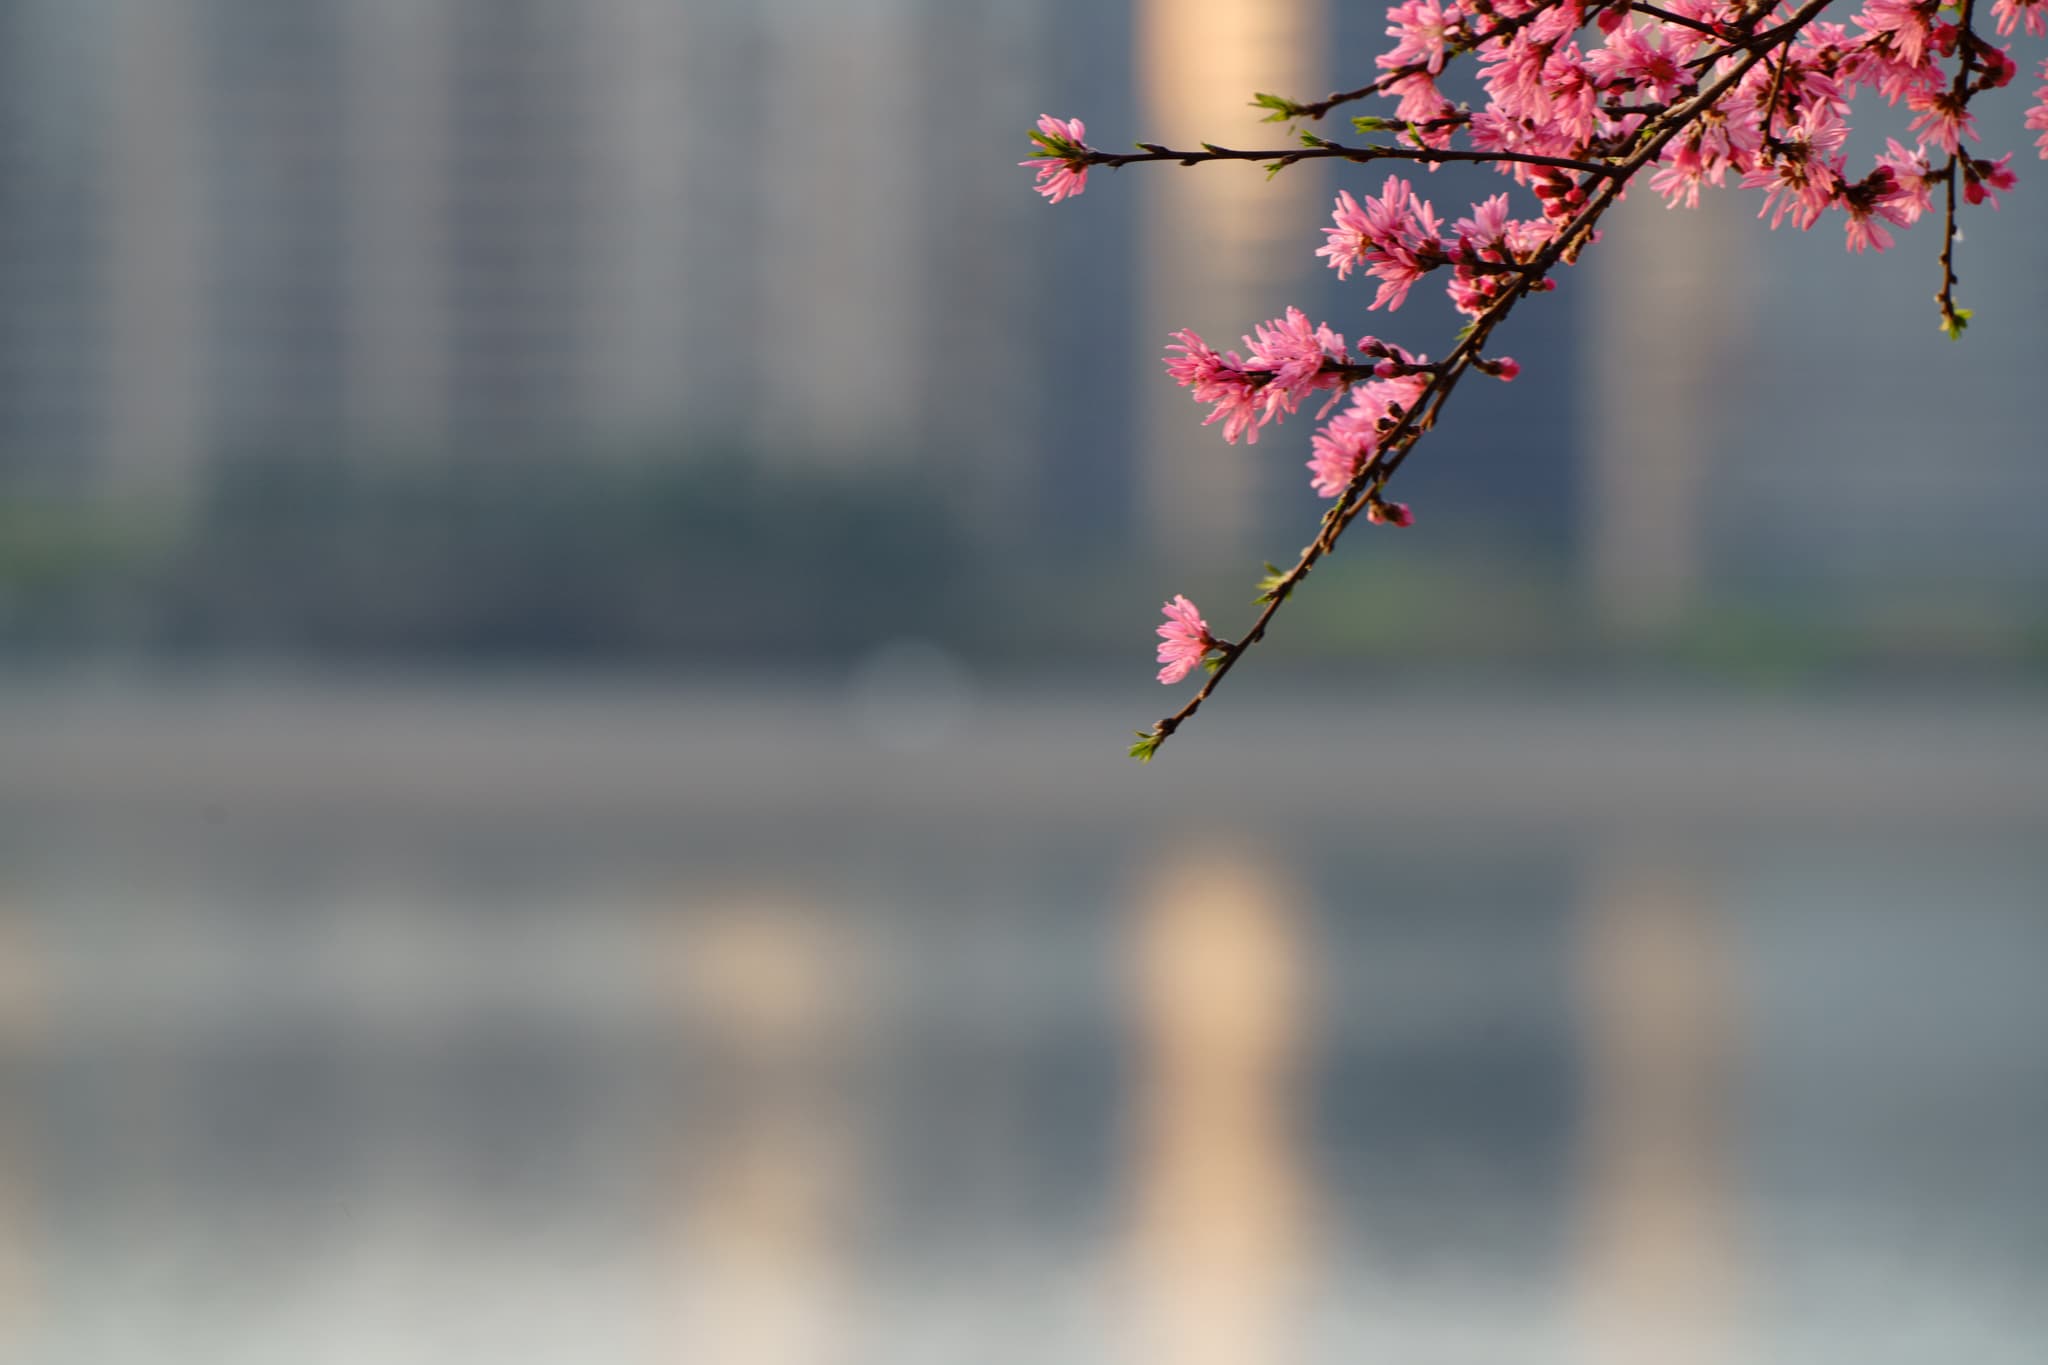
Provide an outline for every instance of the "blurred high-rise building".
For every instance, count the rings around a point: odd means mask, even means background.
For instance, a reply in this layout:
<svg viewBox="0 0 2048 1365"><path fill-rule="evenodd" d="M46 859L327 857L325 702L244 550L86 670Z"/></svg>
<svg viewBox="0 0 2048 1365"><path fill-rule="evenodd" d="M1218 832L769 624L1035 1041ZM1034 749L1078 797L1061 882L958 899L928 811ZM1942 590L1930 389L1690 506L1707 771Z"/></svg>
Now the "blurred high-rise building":
<svg viewBox="0 0 2048 1365"><path fill-rule="evenodd" d="M1311 97L1369 70L1382 16L1316 1L1009 5L983 0L193 0L14 0L0 7L0 479L7 487L149 497L172 509L205 490L218 462L539 461L736 451L783 473L870 470L925 476L967 537L1024 563L1074 542L1243 568L1301 544L1318 508L1306 485L1308 415L1230 447L1158 368L1167 333L1192 326L1221 346L1293 303L1342 329L1439 352L1457 324L1433 288L1390 315L1314 259L1332 188L1376 191L1386 168L1301 163L1273 180L1245 164L1099 171L1085 199L1053 209L1028 191L1022 132L1037 113L1086 116L1093 143L1288 140L1245 104L1254 89ZM1402 481L1433 532L1421 551L1582 564L1610 618L1675 620L1701 599L1808 584L1885 601L1989 585L2017 601L2048 579L2037 427L2023 398L2043 355L2048 282L2022 185L2003 215L1971 211L1963 267L1982 309L1965 345L1932 355L1922 336L1924 231L1876 262L1788 232L1722 255L1723 230L1630 204L1601 246L1496 337L1525 367L1516 385L1470 384ZM1448 167L1409 175L1447 217L1503 181ZM1716 415L1736 401L1759 416L1743 430Z"/></svg>
<svg viewBox="0 0 2048 1365"><path fill-rule="evenodd" d="M800 467L847 458L898 460L1019 423L970 423L1037 348L1013 325L1032 271L999 267L1037 202L992 203L988 180L953 183L965 163L982 163L1034 93L1027 74L1045 25L990 5L961 10L904 0L850 8L793 0L115 0L92 7L28 0L0 11L6 101L0 167L0 451L10 475L41 459L90 484L172 491L221 453L544 452L714 436Z"/></svg>

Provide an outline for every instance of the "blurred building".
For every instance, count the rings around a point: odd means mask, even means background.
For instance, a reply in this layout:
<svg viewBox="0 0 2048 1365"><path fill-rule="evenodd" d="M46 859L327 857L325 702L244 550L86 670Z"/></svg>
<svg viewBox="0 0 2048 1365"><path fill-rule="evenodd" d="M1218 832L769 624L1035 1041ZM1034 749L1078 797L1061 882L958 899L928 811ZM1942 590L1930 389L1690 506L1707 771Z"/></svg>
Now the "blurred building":
<svg viewBox="0 0 2048 1365"><path fill-rule="evenodd" d="M94 6L26 1L0 13L7 109L0 150L0 454L11 477L41 460L91 484L172 491L221 452L568 451L715 433L799 464L848 456L901 461L930 445L972 439L962 408L992 402L1037 348L1009 324L1028 273L994 268L1027 231L1028 196L962 224L937 205L963 160L987 161L1036 86L1017 50L1033 50L1038 21L899 0L851 9L796 0L760 5L701 0L119 0ZM991 111L984 72L1013 73L1007 100ZM926 257L940 238L965 241L933 270Z"/></svg>
<svg viewBox="0 0 2048 1365"><path fill-rule="evenodd" d="M1627 634L1674 627L1702 595L1707 577L1705 505L1714 455L1730 433L1724 383L1753 325L1746 306L1755 266L1743 206L1730 195L1708 196L1696 212L1667 215L1655 198L1640 198L1618 207L1606 221L1603 269L1591 275L1585 496L1589 513L1584 545L1591 594L1603 624Z"/></svg>
<svg viewBox="0 0 2048 1365"><path fill-rule="evenodd" d="M1021 132L1038 112L1085 115L1095 144L1287 141L1244 103L1259 88L1309 97L1343 81L1380 39L1381 17L1314 1L1122 5L792 0L17 0L0 7L0 491L142 498L169 512L202 496L222 464L334 468L445 461L461 471L724 451L781 476L878 472L933 494L951 530L1002 564L1046 563L1071 546L1241 574L1300 545L1320 506L1306 488L1307 416L1230 447L1158 369L1167 333L1190 325L1222 346L1295 303L1355 338L1366 330L1439 354L1458 323L1432 289L1389 316L1313 258L1333 188L1374 189L1384 168L1300 164L1270 183L1255 165L1101 171L1085 200L1053 209L1028 192ZM1654 201L1617 214L1607 244L1500 331L1525 378L1472 386L1402 478L1432 532L1400 552L1551 575L1580 564L1588 602L1616 624L1668 624L1731 594L1777 604L1791 590L1938 615L1961 594L2017 619L2048 580L2037 421L2024 400L2047 347L2048 267L2027 234L2027 184L2002 216L1972 211L1962 269L1980 319L1962 348L1925 344L1926 232L1883 259L1847 257L1834 242L1701 217L1667 220ZM1498 177L1448 167L1413 177L1448 217Z"/></svg>
<svg viewBox="0 0 2048 1365"><path fill-rule="evenodd" d="M103 397L109 345L108 320L101 306L110 248L104 177L95 173L106 134L111 73L103 57L104 25L89 6L23 3L0 7L0 452L8 481L59 477L75 469L80 453L105 450L108 417Z"/></svg>

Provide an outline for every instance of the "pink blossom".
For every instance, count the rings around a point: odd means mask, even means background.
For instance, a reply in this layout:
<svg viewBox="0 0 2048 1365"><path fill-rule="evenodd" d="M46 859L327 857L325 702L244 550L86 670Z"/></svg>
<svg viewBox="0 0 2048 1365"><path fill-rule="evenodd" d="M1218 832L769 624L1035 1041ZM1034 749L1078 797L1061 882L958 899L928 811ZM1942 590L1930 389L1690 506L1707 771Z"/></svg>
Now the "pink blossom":
<svg viewBox="0 0 2048 1365"><path fill-rule="evenodd" d="M1433 75L1442 70L1447 41L1462 34L1463 14L1455 4L1444 6L1433 0L1411 0L1389 7L1387 34L1400 40L1396 46L1376 57L1376 63L1385 70L1418 65Z"/></svg>
<svg viewBox="0 0 2048 1365"><path fill-rule="evenodd" d="M1339 387L1342 378L1324 372L1325 363L1343 364L1348 359L1343 338L1324 324L1312 323L1300 309L1291 306L1283 317L1260 325L1254 335L1244 338L1249 358L1247 364L1268 373L1262 396L1267 415L1294 411L1300 400L1315 389Z"/></svg>
<svg viewBox="0 0 2048 1365"><path fill-rule="evenodd" d="M1249 444L1256 444L1259 428L1279 415L1295 412L1301 400L1316 389L1341 389L1345 376L1325 366L1343 366L1348 358L1343 337L1324 324L1312 322L1299 308L1289 308L1284 316L1259 325L1244 341L1249 357L1216 351L1190 328L1172 334L1165 361L1167 372L1198 401L1216 405L1204 426L1223 420L1225 440L1233 444L1243 435Z"/></svg>
<svg viewBox="0 0 2048 1365"><path fill-rule="evenodd" d="M1257 442L1257 427L1264 419L1259 410L1256 384L1235 352L1225 357L1210 347L1191 328L1172 334L1173 343L1167 349L1166 370L1181 386L1191 388L1195 401L1216 404L1204 426L1223 420L1225 441L1235 443L1240 434L1248 434L1248 444Z"/></svg>
<svg viewBox="0 0 2048 1365"><path fill-rule="evenodd" d="M2041 159L2048 159L2048 83L2034 91L2037 102L2025 115L2024 126L2031 130L2041 130L2042 135L2036 143ZM2044 79L2048 79L2048 61L2044 61L2039 73Z"/></svg>
<svg viewBox="0 0 2048 1365"><path fill-rule="evenodd" d="M1845 157L1827 155L1847 138L1847 127L1829 105L1810 106L1786 133L1780 155L1743 174L1742 185L1766 190L1765 202L1757 217L1770 213L1773 230L1789 215L1801 231L1810 229L1834 199L1842 181Z"/></svg>
<svg viewBox="0 0 2048 1365"><path fill-rule="evenodd" d="M1918 66L1925 62L1938 0L1867 0L1865 10L1853 20L1873 36L1882 35L1891 51L1906 65Z"/></svg>
<svg viewBox="0 0 2048 1365"><path fill-rule="evenodd" d="M1918 133L1921 145L1936 145L1950 155L1959 155L1962 138L1975 138L1974 115L1948 90L1938 89L1930 92L1915 91L1907 94L1908 107L1919 112L1909 127Z"/></svg>
<svg viewBox="0 0 2048 1365"><path fill-rule="evenodd" d="M1992 11L1996 24L1996 32L2002 36L2011 34L2022 21L2029 36L2037 38L2048 37L2048 4L2041 0L1996 0Z"/></svg>
<svg viewBox="0 0 2048 1365"><path fill-rule="evenodd" d="M1427 73L1415 72L1398 78L1386 84L1385 93L1398 99L1395 116L1403 122L1425 124L1453 113L1454 106L1443 96ZM1448 146L1452 130L1446 129L1432 135L1425 133L1425 140Z"/></svg>
<svg viewBox="0 0 2048 1365"><path fill-rule="evenodd" d="M1473 204L1470 216L1455 221L1453 228L1461 246L1469 250L1503 250L1509 227L1509 202L1507 194L1500 193Z"/></svg>
<svg viewBox="0 0 2048 1365"><path fill-rule="evenodd" d="M1856 203L1844 203L1846 215L1846 244L1849 251L1860 254L1868 247L1873 247L1881 253L1894 245L1894 239L1878 219L1886 216L1881 206L1865 207Z"/></svg>
<svg viewBox="0 0 2048 1365"><path fill-rule="evenodd" d="M1326 499L1336 497L1346 489L1377 447L1378 432L1357 406L1342 413L1311 438L1312 455L1307 464L1312 476L1311 485L1317 495Z"/></svg>
<svg viewBox="0 0 2048 1365"><path fill-rule="evenodd" d="M1053 204L1079 194L1085 189L1089 166L1081 157L1088 150L1084 141L1085 127L1080 119L1062 120L1049 115L1041 115L1032 139L1040 149L1018 165L1036 168L1036 191Z"/></svg>
<svg viewBox="0 0 2048 1365"><path fill-rule="evenodd" d="M1930 173L1924 151L1907 149L1894 138L1887 141L1887 152L1876 157L1879 167L1890 173L1893 187L1888 201L1901 215L1897 221L1908 227L1932 207L1932 191L1941 178Z"/></svg>
<svg viewBox="0 0 2048 1365"><path fill-rule="evenodd" d="M1550 143L1553 153L1559 147L1578 147L1593 138L1598 130L1601 93L1596 75L1581 58L1576 44L1567 44L1545 62L1542 75L1550 110L1546 125L1562 140Z"/></svg>
<svg viewBox="0 0 2048 1365"><path fill-rule="evenodd" d="M1852 42L1841 49L1841 73L1853 84L1877 90L1888 102L1896 103L1901 97L1915 90L1926 92L1940 89L1945 83L1945 74L1937 63L1930 60L1908 61L1895 52L1889 35L1872 35L1877 41Z"/></svg>
<svg viewBox="0 0 2048 1365"><path fill-rule="evenodd" d="M1432 205L1416 198L1409 183L1397 176L1388 176L1381 197L1368 196L1362 206L1348 191L1338 194L1333 217L1336 227L1323 229L1329 241L1315 253L1326 258L1342 279L1359 264L1382 282L1370 308L1399 308L1413 284L1446 258L1439 238L1440 228Z"/></svg>
<svg viewBox="0 0 2048 1365"><path fill-rule="evenodd" d="M1679 138L1667 144L1661 156L1659 169L1652 173L1649 184L1652 190L1665 198L1667 208L1679 207L1681 200L1686 208L1698 208L1701 184L1711 183L1717 186L1723 183L1727 166L1726 160L1717 159L1710 163L1702 154L1698 141Z"/></svg>
<svg viewBox="0 0 2048 1365"><path fill-rule="evenodd" d="M1157 661L1163 665L1157 676L1160 683L1169 685L1180 681L1201 664L1209 652L1218 645L1195 605L1183 595L1177 595L1162 607L1166 622L1156 629L1161 641L1157 649Z"/></svg>
<svg viewBox="0 0 2048 1365"><path fill-rule="evenodd" d="M1038 129L1050 139L1076 146L1085 146L1085 124L1079 119L1062 120L1049 115L1041 115L1037 124Z"/></svg>
<svg viewBox="0 0 2048 1365"><path fill-rule="evenodd" d="M1447 291L1454 305L1465 314L1475 317L1486 310L1515 277L1511 272L1492 270L1489 266L1527 262L1547 246L1556 233L1555 225L1541 220L1509 220L1507 194L1497 194L1472 206L1472 215L1453 224L1456 237L1452 258L1456 267Z"/></svg>
<svg viewBox="0 0 2048 1365"><path fill-rule="evenodd" d="M1527 28L1503 43L1490 44L1479 50L1478 61L1483 70L1482 79L1489 96L1490 111L1505 120L1541 124L1549 119L1551 102L1544 80L1544 67L1550 53L1550 46L1536 39Z"/></svg>
<svg viewBox="0 0 2048 1365"><path fill-rule="evenodd" d="M1635 91L1647 91L1659 102L1670 102L1685 88L1690 76L1666 45L1666 35L1670 30L1662 24L1638 27L1624 23L1609 33L1606 44L1588 55L1587 65L1602 86L1610 87L1625 81Z"/></svg>

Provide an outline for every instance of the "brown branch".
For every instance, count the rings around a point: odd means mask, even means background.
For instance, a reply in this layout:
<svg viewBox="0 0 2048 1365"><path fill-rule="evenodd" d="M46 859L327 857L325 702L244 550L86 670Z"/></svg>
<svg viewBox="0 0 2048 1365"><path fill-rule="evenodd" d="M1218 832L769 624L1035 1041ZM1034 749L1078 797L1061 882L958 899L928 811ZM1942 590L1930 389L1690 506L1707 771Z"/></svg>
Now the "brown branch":
<svg viewBox="0 0 2048 1365"><path fill-rule="evenodd" d="M1740 52L1754 53L1772 46L1782 39L1788 43L1812 20L1799 20L1796 15L1793 19L1769 29L1730 39L1722 35L1728 45L1715 51L1688 60L1686 66L1690 69L1704 69L1725 58ZM1745 21L1753 25L1767 15L1772 6L1767 4Z"/></svg>
<svg viewBox="0 0 2048 1365"><path fill-rule="evenodd" d="M1669 24L1693 30L1717 39L1724 39L1728 36L1722 29L1637 0L1629 7L1635 12L1645 14Z"/></svg>
<svg viewBox="0 0 2048 1365"><path fill-rule="evenodd" d="M1958 153L1950 156L1943 173L1945 184L1945 210L1943 243L1939 260L1943 281L1936 297L1943 331L1953 340L1959 340L1971 316L1970 310L1957 308L1953 296L1958 280L1954 270L1954 245L1956 237L1957 182L1961 169L1961 136L1958 132ZM1969 79L1976 57L1973 17L1974 0L1963 0L1959 18L1958 45L1960 60L1951 90L1951 99L1965 109L1970 98Z"/></svg>
<svg viewBox="0 0 2048 1365"><path fill-rule="evenodd" d="M1775 155L1781 154L1783 145L1776 136L1775 130L1780 96L1785 69L1789 62L1789 51L1792 39L1788 37L1778 49L1778 55L1764 108L1763 145Z"/></svg>
<svg viewBox="0 0 2048 1365"><path fill-rule="evenodd" d="M1289 165L1302 160L1335 159L1361 163L1382 160L1400 160L1425 163L1516 163L1550 167L1605 177L1613 173L1606 163L1521 153L1397 147L1379 145L1353 146L1319 139L1315 145L1295 148L1258 150L1233 149L1206 143L1201 151L1175 150L1156 143L1140 143L1140 153L1112 153L1090 148L1083 155L1067 158L1071 164L1117 168L1132 164L1173 162L1185 166L1216 161L1246 161Z"/></svg>

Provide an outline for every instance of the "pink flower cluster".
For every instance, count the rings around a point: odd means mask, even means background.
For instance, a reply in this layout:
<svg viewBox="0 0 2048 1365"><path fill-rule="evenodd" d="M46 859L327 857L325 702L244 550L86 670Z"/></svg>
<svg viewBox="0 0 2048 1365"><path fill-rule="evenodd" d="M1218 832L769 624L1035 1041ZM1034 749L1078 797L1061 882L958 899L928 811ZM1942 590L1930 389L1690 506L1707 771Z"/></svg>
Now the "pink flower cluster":
<svg viewBox="0 0 2048 1365"><path fill-rule="evenodd" d="M1380 443L1429 387L1431 374L1424 372L1365 382L1355 388L1350 403L1311 438L1312 456L1307 463L1314 491L1325 500L1342 494L1379 449Z"/></svg>
<svg viewBox="0 0 2048 1365"><path fill-rule="evenodd" d="M1368 195L1362 204L1347 191L1337 195L1332 227L1323 229L1328 241L1316 252L1344 279L1356 267L1381 281L1370 309L1401 307L1413 285L1433 269L1447 265L1454 267L1449 292L1456 307L1476 317L1498 296L1502 279L1535 258L1554 238L1559 225L1550 219L1511 220L1507 194L1498 194L1472 206L1471 216L1459 219L1447 237L1432 205L1416 196L1408 181L1390 175L1378 197Z"/></svg>
<svg viewBox="0 0 2048 1365"><path fill-rule="evenodd" d="M1167 350L1166 369L1180 386L1191 388L1194 400L1216 405L1204 425L1224 421L1224 439L1234 444L1240 435L1255 445L1259 428L1278 416L1295 412L1303 399L1317 390L1341 389L1352 369L1343 337L1324 324L1312 323L1300 309L1290 307L1283 317L1258 325L1253 335L1242 338L1246 354L1217 352L1190 328L1175 333ZM1375 339L1363 338L1360 356L1380 356L1388 353Z"/></svg>
<svg viewBox="0 0 2048 1365"><path fill-rule="evenodd" d="M1399 308L1413 284L1432 269L1448 261L1440 240L1441 231L1431 204L1416 197L1407 181L1390 175L1380 197L1368 196L1362 206L1347 190L1337 196L1333 228L1323 229L1329 241L1317 251L1345 279L1354 267L1362 266L1381 283L1370 308Z"/></svg>
<svg viewBox="0 0 2048 1365"><path fill-rule="evenodd" d="M1946 166L1930 170L1930 154L1956 158L1969 202L1980 204L2014 182L2006 163L1973 156L1964 149L1978 134L1967 100L1974 92L2007 84L2017 72L2008 52L1940 18L1936 0L1867 0L1852 20L1859 34L1833 23L1812 23L1785 49L1783 62L1760 62L1716 105L1713 115L1667 145L1651 184L1672 204L1696 205L1700 184L1721 185L1732 170L1743 186L1765 192L1761 215L1808 230L1832 210L1843 214L1846 245L1851 251L1884 250L1894 243L1887 226L1910 227L1929 207L1929 181L1946 182ZM1855 98L1861 90L1873 91L1888 103L1906 102L1917 147L1909 153L1893 140L1868 174L1852 180L1843 151ZM2002 0L1996 12L2001 34L2018 23L2039 24L2039 0ZM1967 61L1969 71L1961 89L1947 62Z"/></svg>

